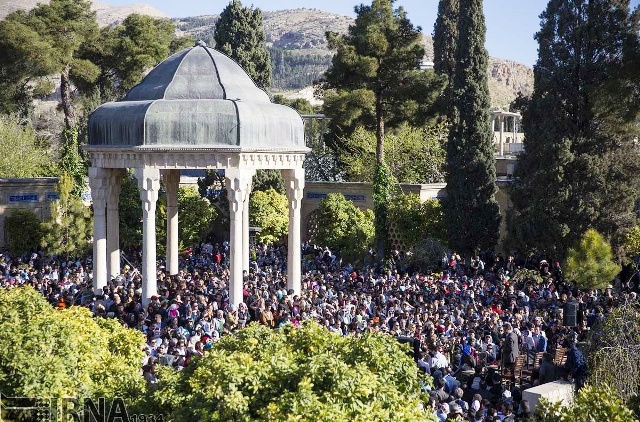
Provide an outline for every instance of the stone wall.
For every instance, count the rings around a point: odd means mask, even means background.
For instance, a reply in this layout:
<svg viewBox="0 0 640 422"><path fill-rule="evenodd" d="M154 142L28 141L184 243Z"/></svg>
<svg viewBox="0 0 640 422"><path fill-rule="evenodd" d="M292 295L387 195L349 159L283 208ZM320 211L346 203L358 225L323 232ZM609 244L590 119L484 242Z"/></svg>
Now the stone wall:
<svg viewBox="0 0 640 422"><path fill-rule="evenodd" d="M373 189L371 183L358 183L346 182L342 183L322 182L306 182L302 205L301 220L302 240L310 240L317 226L315 214L321 200L325 198L330 193L341 193L358 207L364 209L373 209ZM422 201L429 199L440 199L446 196L446 183L436 184L401 184L402 192L418 194ZM512 180L499 178L498 183L499 190L495 197L499 204L502 220L500 231L500 244L502 244L506 235L506 212L512 205L507 191ZM390 234L392 243L391 248L403 249L394 233L394 228L390 226ZM500 247L496 248L501 251Z"/></svg>
<svg viewBox="0 0 640 422"><path fill-rule="evenodd" d="M34 178L32 179L0 179L0 249L5 249L7 242L6 233L4 225L5 218L15 209L25 208L33 211L40 219L44 220L50 217L51 213L51 204L52 200L57 200L58 196L56 192L57 178Z"/></svg>

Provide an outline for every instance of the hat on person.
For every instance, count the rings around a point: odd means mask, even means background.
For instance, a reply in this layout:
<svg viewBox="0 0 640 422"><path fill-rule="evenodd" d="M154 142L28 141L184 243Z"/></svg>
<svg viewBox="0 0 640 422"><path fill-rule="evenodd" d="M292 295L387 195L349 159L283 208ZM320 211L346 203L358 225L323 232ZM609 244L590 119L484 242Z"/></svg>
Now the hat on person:
<svg viewBox="0 0 640 422"><path fill-rule="evenodd" d="M462 413L462 409L461 406L456 403L452 403L449 407L450 407L450 412L455 414L456 413Z"/></svg>

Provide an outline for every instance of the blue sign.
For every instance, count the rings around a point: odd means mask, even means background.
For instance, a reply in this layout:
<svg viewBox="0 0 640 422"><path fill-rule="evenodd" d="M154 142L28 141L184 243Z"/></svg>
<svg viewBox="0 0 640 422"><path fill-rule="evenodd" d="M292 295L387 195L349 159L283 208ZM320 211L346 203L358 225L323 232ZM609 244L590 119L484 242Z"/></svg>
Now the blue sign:
<svg viewBox="0 0 640 422"><path fill-rule="evenodd" d="M325 193L307 192L307 198L310 199L325 199L327 196L327 194Z"/></svg>
<svg viewBox="0 0 640 422"><path fill-rule="evenodd" d="M9 203L20 203L29 202L27 203L39 202L39 195L36 193L31 193L27 194L13 194L9 195Z"/></svg>
<svg viewBox="0 0 640 422"><path fill-rule="evenodd" d="M343 196L346 197L344 198L353 202L366 202L366 198L365 195L359 194L347 194ZM326 193L311 192L307 192L307 199L320 199L318 200L326 199L327 195Z"/></svg>
<svg viewBox="0 0 640 422"><path fill-rule="evenodd" d="M53 192L50 192L46 194L46 200L52 201L56 201L59 200L59 197L57 193Z"/></svg>
<svg viewBox="0 0 640 422"><path fill-rule="evenodd" d="M365 195L357 195L353 194L355 195L344 195L346 199L351 201L354 202L366 202L366 200Z"/></svg>

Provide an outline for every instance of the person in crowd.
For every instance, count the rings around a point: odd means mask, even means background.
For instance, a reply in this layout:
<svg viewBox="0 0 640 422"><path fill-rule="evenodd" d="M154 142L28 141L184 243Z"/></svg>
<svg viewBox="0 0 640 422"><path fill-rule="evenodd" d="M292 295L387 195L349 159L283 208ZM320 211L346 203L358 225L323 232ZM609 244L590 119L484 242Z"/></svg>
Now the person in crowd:
<svg viewBox="0 0 640 422"><path fill-rule="evenodd" d="M509 323L504 323L504 341L502 349L503 349L502 362L503 367L509 369L513 369L516 360L519 355L519 340L518 336L514 331L512 325Z"/></svg>
<svg viewBox="0 0 640 422"><path fill-rule="evenodd" d="M575 383L575 389L577 393L584 385L588 372L586 362L582 353L577 347L576 344L575 339L570 337L564 343L565 347L568 348L567 355L567 359L564 368L567 374L567 378Z"/></svg>
<svg viewBox="0 0 640 422"><path fill-rule="evenodd" d="M538 378L536 384L542 384L554 381L558 379L556 367L553 361L553 356L549 353L544 352L543 359L539 369Z"/></svg>

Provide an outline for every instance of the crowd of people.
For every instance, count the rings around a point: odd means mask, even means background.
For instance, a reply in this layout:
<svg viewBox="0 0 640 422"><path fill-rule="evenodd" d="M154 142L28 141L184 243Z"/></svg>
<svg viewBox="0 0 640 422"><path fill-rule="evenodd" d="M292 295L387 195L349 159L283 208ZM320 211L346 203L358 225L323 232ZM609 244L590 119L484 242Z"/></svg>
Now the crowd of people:
<svg viewBox="0 0 640 422"><path fill-rule="evenodd" d="M441 420L504 421L531 420L531 411L517 384L505 376L522 354L528 362L538 353L544 353L543 362L532 376L531 384L549 382L564 376L574 380L579 389L589 371L575 342L582 340L591 327L621 301L636 301L637 286L623 282L600 291L580 291L564 279L560 263L539 258L533 265L515 257L489 254L473 257L468 264L455 252L445 257L442 267L434 271L416 272L403 263L400 254L385 268L357 268L340 262L331 251L308 244L302 245L304 259L301 292L298 296L286 287L286 247L257 245L244 279L243 302L237 305L228 303L229 283L228 242L203 244L181 259L178 275L168 275L161 264L158 269L158 293L145 308L141 302L141 276L137 258L128 256L121 274L109 281L101 296L92 292L91 259L60 261L34 254L23 258L0 256L0 284L6 287L27 284L39 291L56 307L87 306L98 316L117 319L132 329L141 331L147 339L144 375L149 382L156 382L156 365L170 365L179 370L213 346L221 337L256 322L276 329L285 324L297 325L307 320L315 320L333 333L358 336L371 332L387 333L412 346L418 369L433 375L434 387L424 386L430 395L430 403ZM563 308L567 302L575 302L577 310L576 321L570 328L563 324ZM554 365L552 353L562 346L568 351L565 366ZM532 272L517 271L528 266Z"/></svg>

